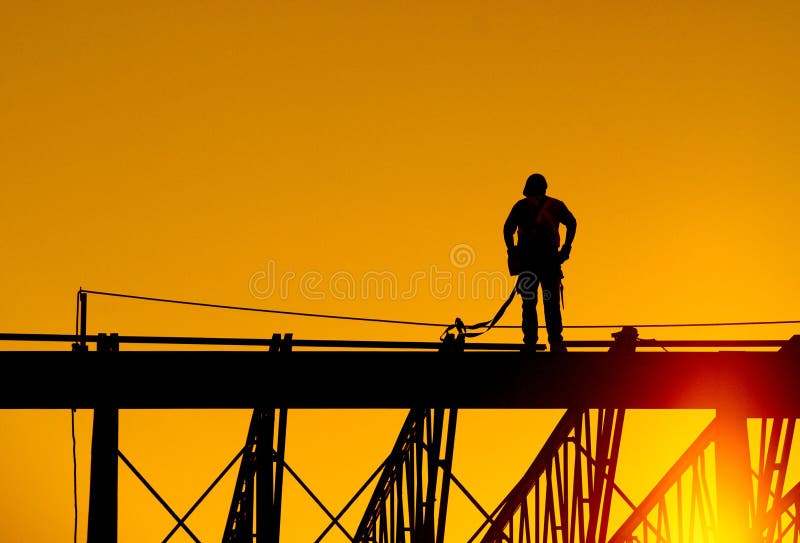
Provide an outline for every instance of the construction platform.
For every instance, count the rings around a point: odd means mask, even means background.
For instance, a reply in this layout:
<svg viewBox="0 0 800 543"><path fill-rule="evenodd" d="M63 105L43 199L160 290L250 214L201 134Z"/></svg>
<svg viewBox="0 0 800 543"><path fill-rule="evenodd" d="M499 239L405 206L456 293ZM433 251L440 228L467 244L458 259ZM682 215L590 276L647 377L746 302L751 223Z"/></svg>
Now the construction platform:
<svg viewBox="0 0 800 543"><path fill-rule="evenodd" d="M409 349L387 349L382 342L359 342L361 349L348 349L347 342L317 342L303 350L303 341L284 337L279 341L262 340L269 350L119 350L120 342L143 343L143 338L92 336L89 341L97 341L99 350L45 351L3 351L0 355L8 376L0 382L0 409L113 407L121 409L166 408L487 408L567 409L574 408L671 409L734 409L749 417L799 416L800 412L800 336L795 336L777 349L757 351L741 349L746 342L724 342L731 350L674 352L625 350L612 351L528 352L511 351L506 344L467 344L454 351L432 350L430 344L410 344ZM688 346L705 342L660 342Z"/></svg>

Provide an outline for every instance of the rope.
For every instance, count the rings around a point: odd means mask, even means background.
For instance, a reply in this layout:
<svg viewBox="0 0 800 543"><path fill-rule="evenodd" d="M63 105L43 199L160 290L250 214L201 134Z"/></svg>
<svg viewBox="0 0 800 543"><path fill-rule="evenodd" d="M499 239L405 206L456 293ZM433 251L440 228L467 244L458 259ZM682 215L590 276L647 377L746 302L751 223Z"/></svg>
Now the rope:
<svg viewBox="0 0 800 543"><path fill-rule="evenodd" d="M507 299L506 299L492 319L472 325L465 325L461 319L457 317L454 323L450 325L444 330L440 336L442 342L451 330L456 329L459 336L465 338L476 337L487 332L496 325L496 324L502 317L504 313L514 298L517 291L518 280ZM483 327L483 330L476 332L469 332L466 330L475 330Z"/></svg>
<svg viewBox="0 0 800 543"><path fill-rule="evenodd" d="M451 324L430 322L399 320L342 315L301 312L218 304L144 296L80 289L79 292L106 296L203 307L244 311L279 314L296 316L347 320L405 325L433 327L447 327ZM800 324L800 320L777 320L773 321L710 322L704 323L657 323L635 324L602 324L564 325L563 328L584 329L603 328L607 329L629 327L643 328L654 327L693 327L763 325ZM519 325L494 325L495 328L518 329ZM486 323L482 323L474 326L480 326ZM540 324L540 329L546 326Z"/></svg>
<svg viewBox="0 0 800 543"><path fill-rule="evenodd" d="M564 325L563 328L621 328L630 326L638 328L657 327L699 327L722 326L759 325L800 324L800 320L779 320L777 321L756 321L734 322L689 323L663 323L641 324L614 324L592 325ZM517 328L514 326L502 326L502 328Z"/></svg>
<svg viewBox="0 0 800 543"><path fill-rule="evenodd" d="M82 292L99 295L168 303L223 309L279 314L297 316L323 318L397 324L436 327L443 327L448 325L441 323L423 322L385 319L328 314L311 313L280 310L259 308L236 306L189 301L142 296L87 290L82 290Z"/></svg>

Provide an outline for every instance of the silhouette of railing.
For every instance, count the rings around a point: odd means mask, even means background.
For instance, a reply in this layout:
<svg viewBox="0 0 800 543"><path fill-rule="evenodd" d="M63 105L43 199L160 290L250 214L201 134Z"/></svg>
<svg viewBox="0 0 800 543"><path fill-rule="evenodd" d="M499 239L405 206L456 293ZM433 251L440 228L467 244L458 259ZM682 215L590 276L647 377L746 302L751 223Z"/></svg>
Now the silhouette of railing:
<svg viewBox="0 0 800 543"><path fill-rule="evenodd" d="M287 338L278 338L274 335L270 338L204 337L169 336L127 336L114 333L80 336L64 334L0 333L0 341L15 342L51 342L77 346L97 345L99 350L105 348L118 349L121 344L142 345L203 346L219 346L267 348L276 346L281 340L293 350L297 348L326 349L380 349L403 350L439 350L443 346L441 341L340 340L330 339L297 339L286 333ZM517 343L480 342L468 342L463 345L464 350L519 351L521 346ZM778 341L767 344L760 344L756 346L778 346ZM538 345L541 350L545 349L545 345Z"/></svg>
<svg viewBox="0 0 800 543"><path fill-rule="evenodd" d="M258 347L273 347L277 344L275 334L270 338L207 337L173 336L120 335L116 333L87 335L30 333L0 333L0 341L9 342L18 342L63 343L69 346L84 346L88 349L88 344L94 344L101 348L119 348L122 344L139 345L204 346ZM288 338L292 350L298 348L323 349L380 349L403 350L438 350L443 346L441 341L346 340L324 339L297 339L286 333L284 344ZM793 340L789 339L695 340L667 340L641 339L636 341L636 348L651 348L655 349L676 348L696 348L700 349L717 348L748 349L779 348L786 346ZM463 350L510 351L519 351L522 345L518 343L508 342L463 342ZM618 343L613 340L566 340L567 348L590 349L608 349ZM538 350L546 350L546 345L540 344Z"/></svg>

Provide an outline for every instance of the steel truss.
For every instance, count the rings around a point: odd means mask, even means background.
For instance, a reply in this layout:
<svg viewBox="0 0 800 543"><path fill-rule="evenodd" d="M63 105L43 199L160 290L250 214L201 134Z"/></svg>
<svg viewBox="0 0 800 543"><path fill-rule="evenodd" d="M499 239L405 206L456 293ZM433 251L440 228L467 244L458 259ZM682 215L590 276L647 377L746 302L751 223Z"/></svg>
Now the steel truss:
<svg viewBox="0 0 800 543"><path fill-rule="evenodd" d="M359 543L443 543L444 538L457 416L457 410L433 409L411 409L381 474L353 540ZM440 468L444 472L439 480Z"/></svg>
<svg viewBox="0 0 800 543"><path fill-rule="evenodd" d="M197 504L180 518L117 449L118 408L256 406L265 398L282 409L255 409L246 440L222 543L279 543L283 471L296 478L332 521L316 543L334 526L358 543L444 543L450 481L458 486L487 519L468 542L539 543L543 542L592 543L731 541L723 529L750 543L800 542L800 484L787 484L788 466L798 407L798 335L775 353L637 353L618 336L616 354L580 353L552 357L541 354L541 364L510 354L496 359L504 371L485 372L476 360L485 353L466 353L435 359L395 352L396 359L427 370L428 383L418 388L415 380L386 380L387 374L370 372L372 380L391 385L372 398L352 393L365 387L351 378L375 367L373 360L354 355L348 364L333 366L310 353L294 353L292 363L271 365L272 378L253 386L237 377L263 367L261 353L236 353L239 371L193 382L181 389L193 393L175 401L172 383L203 375L192 372L195 353L119 353L119 337L98 335L98 354L81 353L82 364L67 366L54 357L44 373L39 365L31 371L49 376L46 387L36 386L40 399L32 401L10 393L4 396L13 408L72 406L78 397L95 409L87 541L91 543L115 542L117 534L117 460L121 458L178 522L167 538L180 528L197 541L185 523ZM354 537L338 522L345 511L333 516L284 461L287 405L313 407L402 407L431 405L451 408L411 409L392 451L359 493L380 476ZM492 513L487 513L451 473L457 407L570 407L524 476ZM625 408L665 407L716 408L718 415L637 507L614 484ZM113 357L115 371L139 364L119 388L84 387L90 381L76 371L106 376ZM615 491L630 507L633 513L609 539L609 515ZM142 378L149 381L158 369L166 380L154 389L161 399L140 396ZM749 443L745 417L791 417L762 419L759 445ZM282 357L292 350L292 339L275 336L268 345ZM442 385L451 379L455 367L470 384L455 391ZM309 387L306 377L310 369L320 374L325 387ZM8 360L21 360L30 353L21 351ZM33 374L18 381L38 383ZM341 390L327 385L334 377ZM210 400L217 387L225 393ZM226 365L235 356L226 352ZM759 458L752 469L751 454ZM34 366L19 363L21 371ZM177 357L165 366L165 357ZM625 371L634 363L638 371Z"/></svg>
<svg viewBox="0 0 800 543"><path fill-rule="evenodd" d="M275 443L275 410L256 409L253 413L224 533L222 543L263 543L278 543L280 536L280 520L283 471L288 470L332 521L316 541L322 540L332 526L337 526L351 542L378 543L443 543L454 445L457 410L411 409L389 456L339 514L334 517L284 461L286 426L286 409L280 410L277 420L278 447L259 445ZM378 481L354 536L350 535L338 520L376 476Z"/></svg>
<svg viewBox="0 0 800 543"><path fill-rule="evenodd" d="M222 538L222 543L252 543L255 536L259 543L278 542L280 538L280 518L282 498L283 476L287 412L285 408L278 411L277 448L274 448L276 418L274 409L254 409L235 486L234 494ZM254 532L254 527L258 529L258 533Z"/></svg>
<svg viewBox="0 0 800 543"><path fill-rule="evenodd" d="M483 543L591 542L605 541L621 437L625 410L609 409L598 409L593 423L591 410L571 409L566 412L529 468L521 479L470 540L480 536Z"/></svg>
<svg viewBox="0 0 800 543"><path fill-rule="evenodd" d="M339 514L334 516L284 461L287 410L255 409L244 446L219 477L182 518L175 513L119 450L118 455L178 522L165 540L181 529L198 542L184 521L239 458L240 466L222 543L277 543L280 539L281 500L284 470L294 477L332 521L315 542L319 543L331 528L338 527L350 541L362 543L444 543L450 480L457 484L486 518L467 543L480 538L482 543L608 543L681 543L730 541L730 534L723 533L721 519L722 493L728 489L721 481L719 449L726 429L724 417L717 416L700 434L637 507L614 482L625 410L567 410L525 474L491 514L486 512L451 473L457 417L456 409L411 409L389 455ZM760 423L758 444L745 443L747 468L751 474L745 499L748 516L736 541L779 543L800 541L800 481L784 493L796 421L792 418L752 419ZM377 477L371 497L354 536L349 534L338 520ZM612 536L608 538L610 508L613 497L620 497L634 510ZM758 459L751 468L750 450ZM90 529L90 540L102 538Z"/></svg>
<svg viewBox="0 0 800 543"><path fill-rule="evenodd" d="M756 493L753 513L751 519L757 541L773 543L788 541L798 542L800 538L800 527L797 522L798 505L800 497L800 482L784 495L788 466L796 419L761 419L761 427L759 447L759 461L753 473L756 483Z"/></svg>
<svg viewBox="0 0 800 543"><path fill-rule="evenodd" d="M722 429L719 418L715 418L701 433L609 540L609 543L657 542L662 543L723 542L728 537L721 528L719 505L724 491L717 466L716 487L708 481L714 475L710 468L715 465L714 448L719 446ZM760 436L757 467L752 470L752 485L746 496L749 517L739 541L770 543L797 542L800 537L797 515L800 501L800 482L784 495L784 488L796 419L765 419L760 420ZM749 466L750 460L749 451L745 451L745 458Z"/></svg>

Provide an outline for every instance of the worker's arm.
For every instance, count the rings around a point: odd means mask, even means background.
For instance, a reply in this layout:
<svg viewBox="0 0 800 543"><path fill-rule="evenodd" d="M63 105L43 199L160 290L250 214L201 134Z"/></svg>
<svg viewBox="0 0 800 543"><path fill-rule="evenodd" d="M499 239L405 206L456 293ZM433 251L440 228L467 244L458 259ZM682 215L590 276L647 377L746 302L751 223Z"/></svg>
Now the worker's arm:
<svg viewBox="0 0 800 543"><path fill-rule="evenodd" d="M517 228L517 224L514 218L515 213L513 207L504 224L503 229L503 235L505 244L507 248L507 251L511 251L515 244L514 236L516 232Z"/></svg>
<svg viewBox="0 0 800 543"><path fill-rule="evenodd" d="M565 206L562 221L566 228L566 234L564 244L566 246L571 246L575 236L577 226L577 222L574 216Z"/></svg>
<svg viewBox="0 0 800 543"><path fill-rule="evenodd" d="M564 242L559 252L562 262L565 261L569 258L572 246L572 243L576 234L577 222L574 216L565 205L560 218L560 222L566 226L566 233Z"/></svg>

